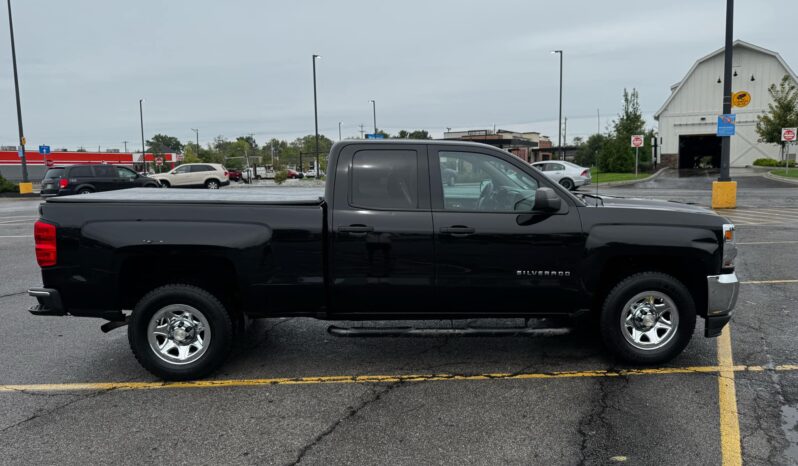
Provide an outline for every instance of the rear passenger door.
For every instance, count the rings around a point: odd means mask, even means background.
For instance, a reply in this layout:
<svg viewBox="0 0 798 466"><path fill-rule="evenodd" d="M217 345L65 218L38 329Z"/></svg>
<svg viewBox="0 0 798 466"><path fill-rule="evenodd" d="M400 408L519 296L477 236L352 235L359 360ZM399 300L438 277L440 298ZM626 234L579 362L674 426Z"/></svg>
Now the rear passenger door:
<svg viewBox="0 0 798 466"><path fill-rule="evenodd" d="M336 313L355 314L410 315L414 313L424 314L435 308L432 301L434 289L433 232L429 198L428 164L425 144L365 145L351 144L342 149L336 169L333 209L331 213L331 247L332 303Z"/></svg>
<svg viewBox="0 0 798 466"><path fill-rule="evenodd" d="M195 186L199 186L203 184L206 178L210 173L215 171L212 166L199 164L201 165L191 165L190 184Z"/></svg>

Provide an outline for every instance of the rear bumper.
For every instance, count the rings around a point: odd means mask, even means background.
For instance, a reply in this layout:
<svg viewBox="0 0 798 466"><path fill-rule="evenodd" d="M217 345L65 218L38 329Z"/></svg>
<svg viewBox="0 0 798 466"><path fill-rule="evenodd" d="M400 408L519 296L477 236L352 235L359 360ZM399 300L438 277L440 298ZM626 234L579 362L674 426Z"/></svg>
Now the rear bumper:
<svg viewBox="0 0 798 466"><path fill-rule="evenodd" d="M67 315L62 302L60 294L57 290L46 288L32 288L27 291L29 295L36 298L39 303L29 309L29 312L34 315L41 316L62 316Z"/></svg>
<svg viewBox="0 0 798 466"><path fill-rule="evenodd" d="M705 328L705 337L714 337L719 336L724 326L728 323L730 319L739 294L739 281L735 273L707 276L707 283L708 288L707 301L707 314Z"/></svg>

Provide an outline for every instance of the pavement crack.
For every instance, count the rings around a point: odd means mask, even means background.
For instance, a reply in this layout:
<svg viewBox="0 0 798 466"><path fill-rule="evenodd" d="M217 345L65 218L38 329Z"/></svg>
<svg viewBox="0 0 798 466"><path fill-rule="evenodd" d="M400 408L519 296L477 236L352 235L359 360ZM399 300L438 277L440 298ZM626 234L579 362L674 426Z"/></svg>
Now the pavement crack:
<svg viewBox="0 0 798 466"><path fill-rule="evenodd" d="M27 294L27 290L23 291L22 291L5 294L0 295L0 299L10 297L16 296L23 295Z"/></svg>
<svg viewBox="0 0 798 466"><path fill-rule="evenodd" d="M350 406L344 414L332 423L310 442L301 448L297 455L296 459L288 464L292 466L301 463L307 454L314 448L325 440L329 436L333 434L340 425L353 418L364 408L377 402L388 393L402 384L402 382L396 382L383 387L379 390L374 390L369 397L363 400L354 407Z"/></svg>

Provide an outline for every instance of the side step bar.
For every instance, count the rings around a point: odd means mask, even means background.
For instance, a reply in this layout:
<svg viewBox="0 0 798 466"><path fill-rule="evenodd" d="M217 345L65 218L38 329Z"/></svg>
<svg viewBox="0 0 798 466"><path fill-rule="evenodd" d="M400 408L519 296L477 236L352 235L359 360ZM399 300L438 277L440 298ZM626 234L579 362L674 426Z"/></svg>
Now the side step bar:
<svg viewBox="0 0 798 466"><path fill-rule="evenodd" d="M332 325L326 330L332 335L342 337L430 337L453 336L494 337L519 336L530 336L545 337L566 335L572 332L572 328L541 328L519 327L477 328L472 327L460 328L426 328L404 327L340 327Z"/></svg>

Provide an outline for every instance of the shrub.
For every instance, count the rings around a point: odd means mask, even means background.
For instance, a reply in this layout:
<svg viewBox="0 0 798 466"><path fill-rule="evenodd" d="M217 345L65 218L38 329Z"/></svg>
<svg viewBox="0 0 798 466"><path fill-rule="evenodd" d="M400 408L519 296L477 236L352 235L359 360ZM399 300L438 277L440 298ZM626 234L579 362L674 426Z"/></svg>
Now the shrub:
<svg viewBox="0 0 798 466"><path fill-rule="evenodd" d="M281 170L275 173L275 175L274 180L276 184L280 185L284 183L288 178L288 171L286 170Z"/></svg>
<svg viewBox="0 0 798 466"><path fill-rule="evenodd" d="M756 159L753 163L754 166L773 167L785 167L785 161L781 160L777 160L768 158L759 158L761 159ZM788 161L789 167L796 167L796 162L794 161Z"/></svg>
<svg viewBox="0 0 798 466"><path fill-rule="evenodd" d="M18 185L7 180L0 174L0 193L20 192L19 191Z"/></svg>

